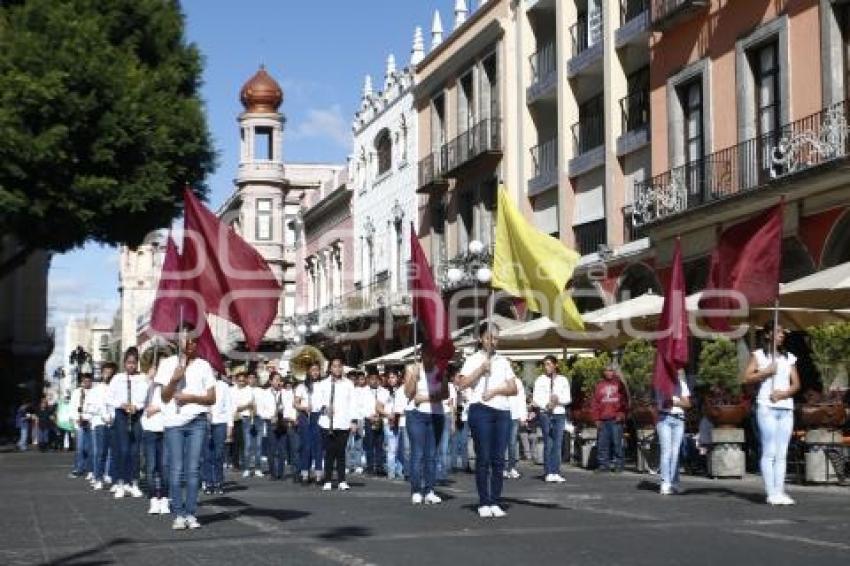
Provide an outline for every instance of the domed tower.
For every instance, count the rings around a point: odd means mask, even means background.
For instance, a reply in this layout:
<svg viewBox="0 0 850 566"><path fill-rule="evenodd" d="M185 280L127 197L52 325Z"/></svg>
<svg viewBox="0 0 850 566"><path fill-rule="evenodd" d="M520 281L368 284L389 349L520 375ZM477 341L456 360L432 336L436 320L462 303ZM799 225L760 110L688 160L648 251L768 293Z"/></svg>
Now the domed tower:
<svg viewBox="0 0 850 566"><path fill-rule="evenodd" d="M239 115L241 142L239 172L236 182L241 189L244 184L253 182L270 183L279 186L284 184L284 171L282 149L283 116L278 110L283 101L283 92L280 86L261 65L257 73L246 82L240 92L240 100L244 107L244 112Z"/></svg>

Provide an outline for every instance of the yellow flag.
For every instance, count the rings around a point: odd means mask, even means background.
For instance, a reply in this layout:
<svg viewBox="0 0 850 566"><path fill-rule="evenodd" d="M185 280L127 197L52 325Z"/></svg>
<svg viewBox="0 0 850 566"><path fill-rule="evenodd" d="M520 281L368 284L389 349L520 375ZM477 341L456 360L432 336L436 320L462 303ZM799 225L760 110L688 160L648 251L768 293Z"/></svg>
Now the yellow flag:
<svg viewBox="0 0 850 566"><path fill-rule="evenodd" d="M511 201L503 187L499 191L492 286L524 299L529 309L547 316L555 322L571 330L584 330L583 321L571 297L564 289L572 277L580 257L578 253L565 247L558 239L541 232L531 225Z"/></svg>

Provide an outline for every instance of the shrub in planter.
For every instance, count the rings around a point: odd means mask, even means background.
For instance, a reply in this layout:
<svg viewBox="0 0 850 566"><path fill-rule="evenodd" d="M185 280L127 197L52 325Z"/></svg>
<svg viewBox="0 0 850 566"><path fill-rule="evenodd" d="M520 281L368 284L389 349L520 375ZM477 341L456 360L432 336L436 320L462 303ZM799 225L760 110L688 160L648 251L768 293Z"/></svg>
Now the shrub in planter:
<svg viewBox="0 0 850 566"><path fill-rule="evenodd" d="M569 370L568 378L580 388L582 399L581 405L577 406L573 416L576 421L584 424L593 425L593 419L590 413L592 399L596 385L603 377L604 367L612 360L606 352L596 356L578 358Z"/></svg>
<svg viewBox="0 0 850 566"><path fill-rule="evenodd" d="M706 416L717 426L738 426L747 415L748 407L742 401L742 388L739 373L736 345L725 337L704 343L699 359L699 368L697 383L707 392L704 409Z"/></svg>
<svg viewBox="0 0 850 566"><path fill-rule="evenodd" d="M847 373L850 362L850 323L835 323L808 328L809 342L812 353L812 358L819 371L824 393L807 392L806 401L800 409L800 423L807 428L841 428L846 420L846 414L843 399L847 384Z"/></svg>
<svg viewBox="0 0 850 566"><path fill-rule="evenodd" d="M657 419L657 411L653 402L652 383L654 364L656 350L649 341L642 339L629 342L625 347L621 363L623 377L630 393L631 399L631 411L636 423L639 427L646 427L653 426Z"/></svg>

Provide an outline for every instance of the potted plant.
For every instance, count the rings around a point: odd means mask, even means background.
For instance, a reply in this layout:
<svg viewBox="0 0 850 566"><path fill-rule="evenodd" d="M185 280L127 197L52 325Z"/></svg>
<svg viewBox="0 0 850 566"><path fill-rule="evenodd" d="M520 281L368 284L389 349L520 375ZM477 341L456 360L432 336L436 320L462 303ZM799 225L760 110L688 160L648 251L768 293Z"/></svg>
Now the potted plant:
<svg viewBox="0 0 850 566"><path fill-rule="evenodd" d="M816 428L837 429L842 427L846 419L846 413L843 399L847 386L847 369L850 362L850 323L835 323L807 328L813 361L818 368L823 388L822 393L810 392L800 410L800 422L806 428Z"/></svg>
<svg viewBox="0 0 850 566"><path fill-rule="evenodd" d="M715 426L726 428L739 426L746 417L749 409L748 404L744 402L742 395L742 387L739 375L738 358L736 346L733 342L726 338L721 338L704 343L699 358L699 370L697 380L698 384L707 392L704 404L704 414Z"/></svg>
<svg viewBox="0 0 850 566"><path fill-rule="evenodd" d="M649 341L644 339L630 341L625 347L622 358L621 365L624 380L629 390L631 401L631 413L638 428L646 428L654 426L657 420L657 409L653 402L652 383L655 354L655 349Z"/></svg>
<svg viewBox="0 0 850 566"><path fill-rule="evenodd" d="M606 352L595 356L579 357L570 368L568 378L579 386L581 393L581 400L573 414L573 421L587 426L595 426L595 421L592 414L591 405L596 385L602 378L604 368L610 361L610 357Z"/></svg>

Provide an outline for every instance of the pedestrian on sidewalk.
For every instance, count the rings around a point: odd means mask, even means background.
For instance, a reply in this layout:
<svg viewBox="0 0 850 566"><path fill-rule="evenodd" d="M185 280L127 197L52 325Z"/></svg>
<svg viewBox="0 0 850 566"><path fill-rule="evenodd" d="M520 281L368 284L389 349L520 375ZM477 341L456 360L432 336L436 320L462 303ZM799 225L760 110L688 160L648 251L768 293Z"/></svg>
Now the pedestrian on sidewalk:
<svg viewBox="0 0 850 566"><path fill-rule="evenodd" d="M619 374L619 366L613 361L606 365L603 371L603 379L597 383L592 400L592 412L597 425L598 435L597 446L598 472L610 471L615 472L622 472L624 465L624 455L623 436L625 419L629 409L629 401L627 389Z"/></svg>

